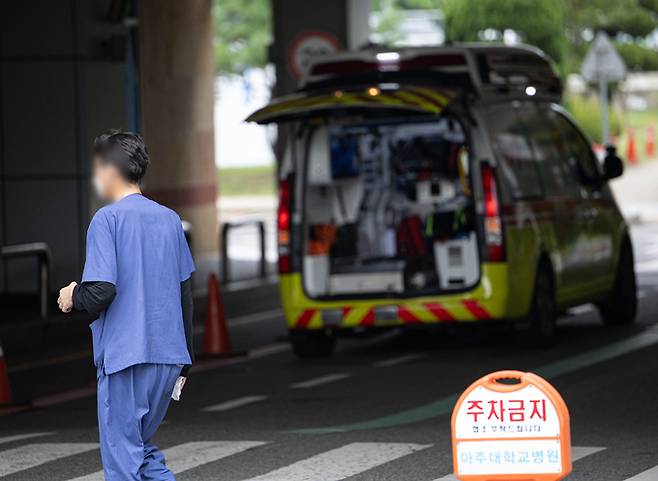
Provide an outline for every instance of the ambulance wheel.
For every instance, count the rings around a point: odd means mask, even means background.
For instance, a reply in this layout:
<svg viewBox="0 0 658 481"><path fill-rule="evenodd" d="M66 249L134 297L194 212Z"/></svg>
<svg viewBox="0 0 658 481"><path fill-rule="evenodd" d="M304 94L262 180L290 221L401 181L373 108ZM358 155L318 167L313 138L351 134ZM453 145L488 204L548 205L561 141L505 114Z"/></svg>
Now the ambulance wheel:
<svg viewBox="0 0 658 481"><path fill-rule="evenodd" d="M636 278L634 268L634 260L632 246L628 237L623 243L619 258L613 291L607 296L605 301L598 304L598 308L600 316L604 324L609 325L630 325L635 321L637 312L637 289Z"/></svg>
<svg viewBox="0 0 658 481"><path fill-rule="evenodd" d="M531 306L522 328L522 341L525 343L535 347L546 347L551 345L555 342L556 334L556 324L557 312L553 276L553 272L549 261L544 260L539 264L536 276L534 290Z"/></svg>
<svg viewBox="0 0 658 481"><path fill-rule="evenodd" d="M303 359L329 357L333 352L335 345L335 336L329 331L319 330L317 331L290 331L290 337L293 349L297 357Z"/></svg>

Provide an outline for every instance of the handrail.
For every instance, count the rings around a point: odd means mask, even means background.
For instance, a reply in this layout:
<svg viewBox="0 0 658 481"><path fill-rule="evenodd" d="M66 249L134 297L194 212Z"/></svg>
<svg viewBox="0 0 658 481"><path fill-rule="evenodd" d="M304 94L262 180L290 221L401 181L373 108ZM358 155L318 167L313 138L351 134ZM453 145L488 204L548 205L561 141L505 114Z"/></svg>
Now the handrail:
<svg viewBox="0 0 658 481"><path fill-rule="evenodd" d="M4 258L12 258L32 256L37 257L38 263L38 281L40 305L40 314L41 318L46 318L48 314L48 299L50 295L50 260L51 256L48 244L41 242L28 243L4 246L0 249L0 255Z"/></svg>
<svg viewBox="0 0 658 481"><path fill-rule="evenodd" d="M263 278L267 277L265 223L263 220L251 219L227 222L222 225L221 234L221 273L222 271L221 281L224 285L230 282L230 260L228 254L228 235L230 230L247 226L257 226L260 239L260 253L259 276Z"/></svg>

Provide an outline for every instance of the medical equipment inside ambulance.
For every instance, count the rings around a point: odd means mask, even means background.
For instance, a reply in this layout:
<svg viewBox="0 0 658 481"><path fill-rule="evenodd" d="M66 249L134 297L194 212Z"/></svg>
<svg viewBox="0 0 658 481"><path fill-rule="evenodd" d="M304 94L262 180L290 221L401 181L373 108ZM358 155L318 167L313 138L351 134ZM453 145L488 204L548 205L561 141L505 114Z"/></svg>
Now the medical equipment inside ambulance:
<svg viewBox="0 0 658 481"><path fill-rule="evenodd" d="M455 118L445 117L438 120L325 125L314 128L307 137L306 181L304 188L304 251L303 274L305 291L312 297L355 296L369 294L401 296L463 289L474 286L480 277L467 146L462 124Z"/></svg>

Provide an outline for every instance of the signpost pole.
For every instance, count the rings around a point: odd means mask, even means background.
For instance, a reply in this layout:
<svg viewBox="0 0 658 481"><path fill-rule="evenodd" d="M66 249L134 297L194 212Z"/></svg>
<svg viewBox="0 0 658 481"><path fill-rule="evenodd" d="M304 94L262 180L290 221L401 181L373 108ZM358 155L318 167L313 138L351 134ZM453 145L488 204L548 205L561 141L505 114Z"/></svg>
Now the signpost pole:
<svg viewBox="0 0 658 481"><path fill-rule="evenodd" d="M608 105L608 81L605 76L601 75L599 79L599 91L601 111L601 115L602 141L604 146L610 145L609 132Z"/></svg>
<svg viewBox="0 0 658 481"><path fill-rule="evenodd" d="M583 62L581 71L585 80L593 84L598 82L601 112L602 141L605 146L610 145L609 130L608 107L608 82L621 80L625 77L626 71L626 67L622 59L616 50L606 33L601 31L596 36Z"/></svg>

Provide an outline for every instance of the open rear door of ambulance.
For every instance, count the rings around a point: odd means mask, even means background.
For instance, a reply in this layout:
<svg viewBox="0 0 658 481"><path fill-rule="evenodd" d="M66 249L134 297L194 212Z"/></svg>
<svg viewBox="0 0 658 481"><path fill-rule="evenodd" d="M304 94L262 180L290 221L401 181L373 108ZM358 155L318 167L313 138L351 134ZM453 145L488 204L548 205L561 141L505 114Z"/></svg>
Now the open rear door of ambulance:
<svg viewBox="0 0 658 481"><path fill-rule="evenodd" d="M425 115L440 115L456 95L456 91L422 86L403 86L396 84L382 84L354 89L338 89L327 91L297 93L276 99L266 106L251 114L246 120L262 124L285 122L305 119L344 115L402 115L406 114Z"/></svg>
<svg viewBox="0 0 658 481"><path fill-rule="evenodd" d="M438 117L457 96L458 91L431 86L390 83L382 83L343 88L307 90L275 99L269 104L251 114L246 121L264 124L320 120L339 117L376 117L413 116ZM286 149L280 171L278 220L279 242L279 274L285 274L299 270L300 266L296 259L292 232L291 213L293 206L293 186L290 178L291 168L290 149Z"/></svg>

